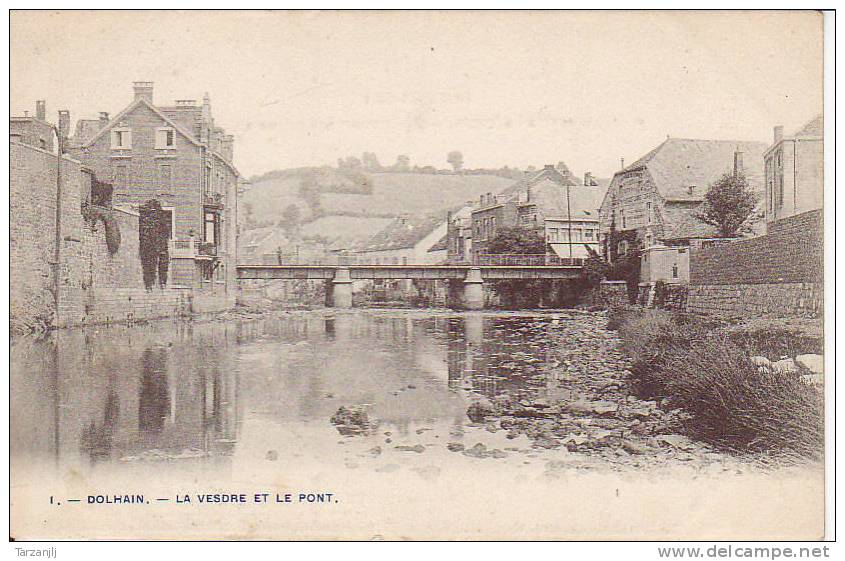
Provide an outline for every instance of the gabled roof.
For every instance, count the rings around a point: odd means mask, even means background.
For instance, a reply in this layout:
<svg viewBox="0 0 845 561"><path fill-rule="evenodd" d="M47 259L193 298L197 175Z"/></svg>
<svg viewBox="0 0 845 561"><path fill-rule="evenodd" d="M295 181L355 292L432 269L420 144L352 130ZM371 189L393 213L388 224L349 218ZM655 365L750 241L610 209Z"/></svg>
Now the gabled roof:
<svg viewBox="0 0 845 561"><path fill-rule="evenodd" d="M436 242L432 247L427 250L427 252L444 251L448 249L448 232Z"/></svg>
<svg viewBox="0 0 845 561"><path fill-rule="evenodd" d="M530 188L530 199L520 204L521 206L534 205L547 217L581 219L598 219L598 211L603 193L599 187L588 187L581 185L563 186L549 179L545 179ZM567 206L567 190L569 202Z"/></svg>
<svg viewBox="0 0 845 561"><path fill-rule="evenodd" d="M651 176L658 191L663 198L670 201L700 201L710 185L723 174L733 169L734 153L738 150L742 153L744 173L752 190L761 193L764 189L762 173L763 167L763 154L767 147L764 143L759 142L669 138L647 154L614 175L618 176L634 170L646 169ZM695 186L693 193L689 192L689 186Z"/></svg>
<svg viewBox="0 0 845 561"><path fill-rule="evenodd" d="M372 237L356 250L361 252L380 251L412 248L446 221L445 213L437 213L428 215L398 218L393 221L386 227Z"/></svg>
<svg viewBox="0 0 845 561"><path fill-rule="evenodd" d="M173 128L192 143L198 146L203 144L180 125L168 117L157 108L144 98L138 98L116 116L109 121L106 125L89 140L82 145L83 149L89 147L107 132L119 124L122 119L138 107L144 105L152 111L166 123Z"/></svg>
<svg viewBox="0 0 845 561"><path fill-rule="evenodd" d="M519 180L499 193L499 195L511 195L523 192L528 188L545 180L549 180L563 186L569 185L573 186L578 184L571 175L564 176L561 172L554 168L547 167L531 175L523 178Z"/></svg>

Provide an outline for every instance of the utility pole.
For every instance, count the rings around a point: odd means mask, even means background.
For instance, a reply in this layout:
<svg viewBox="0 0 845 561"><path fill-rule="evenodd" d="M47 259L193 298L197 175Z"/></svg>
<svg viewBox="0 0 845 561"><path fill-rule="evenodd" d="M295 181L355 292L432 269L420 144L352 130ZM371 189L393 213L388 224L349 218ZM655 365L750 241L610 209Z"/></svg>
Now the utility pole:
<svg viewBox="0 0 845 561"><path fill-rule="evenodd" d="M566 188L567 198L567 211L568 217L567 221L568 229L568 242L569 250L570 266L572 263L573 256L572 243L572 228L571 217L570 194L570 185L567 184Z"/></svg>

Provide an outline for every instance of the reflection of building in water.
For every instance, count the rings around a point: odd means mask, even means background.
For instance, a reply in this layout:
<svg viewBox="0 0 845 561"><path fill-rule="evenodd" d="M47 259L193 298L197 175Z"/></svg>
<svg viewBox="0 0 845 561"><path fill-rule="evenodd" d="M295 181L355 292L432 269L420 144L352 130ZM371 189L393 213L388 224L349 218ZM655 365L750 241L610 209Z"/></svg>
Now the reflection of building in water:
<svg viewBox="0 0 845 561"><path fill-rule="evenodd" d="M547 362L545 319L509 317L505 318L487 317L472 314L459 318L451 318L446 325L447 343L447 360L450 389L470 391L492 398L503 393L519 396L534 391L542 382L541 374Z"/></svg>
<svg viewBox="0 0 845 561"><path fill-rule="evenodd" d="M19 404L15 404L15 431L29 438L14 440L18 457L45 458L49 453L61 466L159 455L172 456L202 456L201 451L216 456L230 454L237 436L239 414L238 403L238 372L235 366L236 357L230 344L237 332L231 325L207 324L186 328L176 323L129 328L117 327L107 331L68 330L54 333L46 340L13 347L13 382L21 388L13 399L25 398L29 409L41 413L27 416Z"/></svg>
<svg viewBox="0 0 845 561"><path fill-rule="evenodd" d="M157 434L163 429L165 418L171 415L168 388L167 369L167 354L165 350L160 348L149 348L144 350L141 359L141 374L138 407L138 425L140 433Z"/></svg>

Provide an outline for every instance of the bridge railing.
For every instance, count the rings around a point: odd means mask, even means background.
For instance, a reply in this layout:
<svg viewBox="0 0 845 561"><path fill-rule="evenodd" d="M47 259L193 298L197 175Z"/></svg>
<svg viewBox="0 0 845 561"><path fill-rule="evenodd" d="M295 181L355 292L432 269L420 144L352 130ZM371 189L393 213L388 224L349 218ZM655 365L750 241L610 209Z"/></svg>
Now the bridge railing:
<svg viewBox="0 0 845 561"><path fill-rule="evenodd" d="M557 256L542 254L482 254L476 256L473 260L472 264L479 265L502 266L583 266L583 258L562 258Z"/></svg>

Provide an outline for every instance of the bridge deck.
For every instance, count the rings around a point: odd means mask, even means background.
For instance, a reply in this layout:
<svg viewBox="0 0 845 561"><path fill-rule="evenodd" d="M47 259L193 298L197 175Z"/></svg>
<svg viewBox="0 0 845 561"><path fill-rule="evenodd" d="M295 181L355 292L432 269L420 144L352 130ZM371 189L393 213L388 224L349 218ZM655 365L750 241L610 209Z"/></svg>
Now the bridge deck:
<svg viewBox="0 0 845 561"><path fill-rule="evenodd" d="M560 279L575 278L580 275L582 267L566 265L384 265L351 265L347 266L329 265L239 265L235 268L239 279L296 279L325 280L334 279L337 269L348 269L350 278L354 280L365 279L428 279L432 280L465 279L470 269L479 269L482 279L494 280L515 279Z"/></svg>

